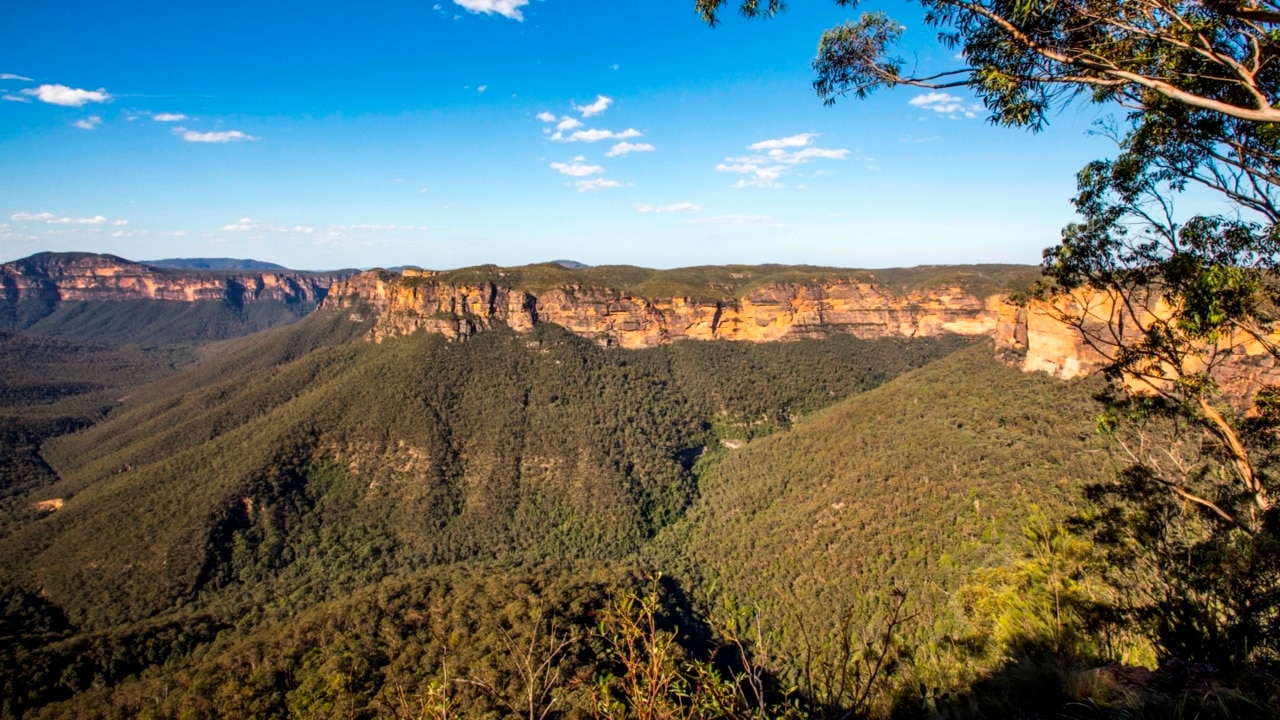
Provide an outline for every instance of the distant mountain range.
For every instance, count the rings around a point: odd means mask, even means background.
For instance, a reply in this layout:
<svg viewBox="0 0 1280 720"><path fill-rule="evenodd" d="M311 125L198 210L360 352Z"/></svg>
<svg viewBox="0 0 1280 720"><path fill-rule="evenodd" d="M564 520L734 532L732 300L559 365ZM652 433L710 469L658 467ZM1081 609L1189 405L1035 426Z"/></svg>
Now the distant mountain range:
<svg viewBox="0 0 1280 720"><path fill-rule="evenodd" d="M141 261L141 263L152 267L166 269L230 270L288 270L284 265L251 259L223 258L167 258L169 259L149 260Z"/></svg>

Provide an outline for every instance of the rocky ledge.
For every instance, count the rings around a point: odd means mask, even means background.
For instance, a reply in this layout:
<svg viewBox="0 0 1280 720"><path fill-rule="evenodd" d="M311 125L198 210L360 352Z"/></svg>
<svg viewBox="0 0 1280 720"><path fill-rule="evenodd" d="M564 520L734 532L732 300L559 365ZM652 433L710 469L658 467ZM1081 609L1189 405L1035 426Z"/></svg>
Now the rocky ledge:
<svg viewBox="0 0 1280 720"><path fill-rule="evenodd" d="M799 282L760 282L739 291L725 285L720 299L643 294L581 281L553 283L534 288L521 287L521 283L490 280L458 282L455 274L411 270L400 274L375 269L336 283L323 306L349 309L355 319L374 319L369 338L374 341L421 330L459 340L500 325L524 332L539 323L553 323L604 345L642 349L681 340L782 341L850 334L863 339L929 336L947 333L994 338L997 350L1028 371L1042 371L1066 379L1087 375L1105 365L1119 343L1134 340L1145 326L1167 314L1158 304L1122 304L1105 293L1085 291L1047 301L1014 302L1007 291L990 291L998 282L977 283L989 292L974 291L975 282L928 282L913 288L879 281L874 273L848 271L845 277ZM1222 347L1213 349L1210 370L1230 387L1280 382L1280 373L1266 348L1239 338L1223 338Z"/></svg>
<svg viewBox="0 0 1280 720"><path fill-rule="evenodd" d="M110 255L83 253L42 253L0 265L0 290L7 302L39 301L45 303L64 301L122 301L127 300L220 301L235 305L267 300L293 304L318 304L324 299L333 283L350 277L353 272L315 273L296 271L200 271L159 269Z"/></svg>

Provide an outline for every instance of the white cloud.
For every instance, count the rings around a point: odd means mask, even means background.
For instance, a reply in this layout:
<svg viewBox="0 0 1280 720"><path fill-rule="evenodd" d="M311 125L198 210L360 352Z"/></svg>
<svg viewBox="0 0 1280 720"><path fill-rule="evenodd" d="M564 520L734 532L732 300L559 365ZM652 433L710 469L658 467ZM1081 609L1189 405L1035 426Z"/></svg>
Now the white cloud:
<svg viewBox="0 0 1280 720"><path fill-rule="evenodd" d="M183 128L175 128L175 132L180 133L183 140L187 142L214 143L224 143L244 141L255 141L260 138L238 131L226 131L201 133Z"/></svg>
<svg viewBox="0 0 1280 720"><path fill-rule="evenodd" d="M557 131L562 131L571 130L582 127L583 123L576 118L564 117L556 126Z"/></svg>
<svg viewBox="0 0 1280 720"><path fill-rule="evenodd" d="M596 100L592 103L584 106L573 105L574 109L580 112L583 117L589 117L603 113L613 102L612 98L602 95L598 95Z"/></svg>
<svg viewBox="0 0 1280 720"><path fill-rule="evenodd" d="M79 218L71 217L60 217L48 212L35 213L23 212L16 212L11 215L10 220L24 222L43 222L48 224L69 225L101 225L109 222L106 217L100 215Z"/></svg>
<svg viewBox="0 0 1280 720"><path fill-rule="evenodd" d="M487 90L487 85L480 85L477 89L477 93L482 94Z"/></svg>
<svg viewBox="0 0 1280 720"><path fill-rule="evenodd" d="M70 107L80 107L88 103L102 103L110 101L111 97L102 87L95 91L73 88L58 84L45 84L35 88L22 89L23 94L33 96L46 103Z"/></svg>
<svg viewBox="0 0 1280 720"><path fill-rule="evenodd" d="M89 130L95 129L102 121L99 116L91 116L87 118L79 120L73 123L73 126L80 129Z"/></svg>
<svg viewBox="0 0 1280 720"><path fill-rule="evenodd" d="M646 213L669 213L692 212L701 212L702 208L694 203L686 202L681 202L666 205L638 204L634 206L637 212Z"/></svg>
<svg viewBox="0 0 1280 720"><path fill-rule="evenodd" d="M30 82L34 79L10 73L0 73L0 81L8 80L25 81Z"/></svg>
<svg viewBox="0 0 1280 720"><path fill-rule="evenodd" d="M571 184L577 188L579 192L589 192L613 188L630 186L629 182L625 184L617 181L598 178L597 179L578 181Z"/></svg>
<svg viewBox="0 0 1280 720"><path fill-rule="evenodd" d="M968 118L976 117L977 112L981 110L981 106L976 104L965 104L964 100L957 96L941 92L932 92L911 98L908 102L911 106L956 118L962 115Z"/></svg>
<svg viewBox="0 0 1280 720"><path fill-rule="evenodd" d="M186 120L189 118L185 114L179 113L158 113L152 116L152 119L158 122L177 122Z"/></svg>
<svg viewBox="0 0 1280 720"><path fill-rule="evenodd" d="M735 187L780 187L777 181L787 169L785 166L762 166L750 163L739 162L730 164L721 163L716 166L716 171L737 173L751 175L750 179L742 179L735 183Z"/></svg>
<svg viewBox="0 0 1280 720"><path fill-rule="evenodd" d="M783 149L793 147L803 147L809 145L816 135L813 133L803 133L783 138L766 140L751 144L748 149L757 151Z"/></svg>
<svg viewBox="0 0 1280 720"><path fill-rule="evenodd" d="M817 134L805 133L788 137L762 141L749 145L748 149L765 152L761 154L727 158L715 167L717 171L735 173L749 176L738 181L735 187L781 187L777 180L796 166L815 159L845 160L850 150L810 147Z"/></svg>
<svg viewBox="0 0 1280 720"><path fill-rule="evenodd" d="M569 163L559 162L551 163L550 167L563 174L576 177L581 177L604 172L604 168L600 166L585 164L585 157L579 156Z"/></svg>
<svg viewBox="0 0 1280 720"><path fill-rule="evenodd" d="M628 139L642 136L642 133L632 128L619 132L597 129L579 130L566 137L562 132L557 132L549 138L558 142L575 142L580 141L589 143L607 139Z"/></svg>
<svg viewBox="0 0 1280 720"><path fill-rule="evenodd" d="M633 152L651 152L656 149L653 145L646 143L637 143L621 142L613 146L606 154L607 157L613 157L624 156Z"/></svg>
<svg viewBox="0 0 1280 720"><path fill-rule="evenodd" d="M311 227L298 225L291 228L273 223L254 220L250 218L243 218L220 228L225 232L256 232L279 233L292 233L309 235L315 233L315 229Z"/></svg>
<svg viewBox="0 0 1280 720"><path fill-rule="evenodd" d="M0 99L7 101L25 103L30 103L31 101L27 98L6 93L0 97Z"/></svg>
<svg viewBox="0 0 1280 720"><path fill-rule="evenodd" d="M111 225L116 226L128 226L128 220L121 220L116 220L111 222Z"/></svg>
<svg viewBox="0 0 1280 720"><path fill-rule="evenodd" d="M543 111L538 113L536 117L539 120L543 122L556 122L557 118L555 115L547 111Z"/></svg>
<svg viewBox="0 0 1280 720"><path fill-rule="evenodd" d="M519 8L528 4L528 0L453 0L454 4L458 5L472 13L483 13L488 15L497 14L518 21L523 21L523 16Z"/></svg>

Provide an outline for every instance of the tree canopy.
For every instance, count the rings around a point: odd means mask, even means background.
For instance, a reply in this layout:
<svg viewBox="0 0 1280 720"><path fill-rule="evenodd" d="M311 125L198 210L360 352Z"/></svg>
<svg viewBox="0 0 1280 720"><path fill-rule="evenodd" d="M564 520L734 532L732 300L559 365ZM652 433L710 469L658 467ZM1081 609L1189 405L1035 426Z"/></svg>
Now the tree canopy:
<svg viewBox="0 0 1280 720"><path fill-rule="evenodd" d="M1093 529L1127 595L1121 615L1148 632L1163 655L1231 664L1280 661L1280 516L1275 468L1280 437L1280 283L1276 275L1280 241L1280 106L1280 2L1253 0L920 0L926 24L938 30L939 43L958 52L960 67L917 74L894 50L905 29L883 12L872 12L824 32L814 62L816 91L827 104L847 95L862 98L881 87L967 88L983 102L993 124L1041 130L1053 109L1077 100L1115 110L1120 120L1102 124L1119 149L1116 157L1091 162L1078 173L1077 221L1064 228L1059 244L1045 250L1043 299L1105 359L1114 384L1101 426L1114 434L1127 467L1114 482L1093 487ZM1175 207L1180 193L1197 186L1214 192L1221 203L1218 212L1188 216ZM781 0L741 0L739 10L746 17L766 17L785 9ZM725 0L696 0L696 11L713 24L729 3ZM857 0L834 0L839 6L854 7Z"/></svg>

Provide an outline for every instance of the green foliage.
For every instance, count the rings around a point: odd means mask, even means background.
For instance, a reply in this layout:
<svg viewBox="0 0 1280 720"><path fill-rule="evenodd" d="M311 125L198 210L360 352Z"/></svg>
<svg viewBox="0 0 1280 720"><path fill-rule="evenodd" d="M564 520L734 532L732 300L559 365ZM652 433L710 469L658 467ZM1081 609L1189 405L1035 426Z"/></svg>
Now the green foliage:
<svg viewBox="0 0 1280 720"><path fill-rule="evenodd" d="M32 501L53 497L42 493L56 482L57 476L42 455L42 445L53 438L79 430L103 418L132 388L171 373L193 360L193 352L183 347L147 348L85 344L32 336L0 334L0 419L0 537L6 536L22 525L39 519L42 513L32 509Z"/></svg>
<svg viewBox="0 0 1280 720"><path fill-rule="evenodd" d="M828 31L820 43L815 86L825 100L900 85L934 88L966 86L984 102L993 123L1040 130L1052 110L1076 98L1128 108L1125 127L1102 127L1120 148L1118 158L1092 162L1079 173L1075 204L1081 220L1064 228L1061 243L1044 251L1044 268L1056 283L1045 291L1100 290L1115 302L1107 318L1069 310L1060 313L1105 357L1114 386L1105 422L1130 464L1117 481L1095 484L1090 495L1103 509L1090 523L1093 539L1119 570L1115 581L1128 621L1144 628L1164 660L1180 657L1239 668L1280 664L1280 578L1275 440L1280 418L1273 410L1280 287L1275 278L1280 247L1280 69L1280 5L1274 2L1028 2L1024 0L920 0L927 24L939 29L942 44L958 49L966 67L926 77L903 75L904 62L891 55L902 28L879 12ZM1176 196L1196 185L1214 191L1222 203L1220 214L1186 217L1175 208ZM696 10L712 22L726 0L697 0ZM780 5L740 2L746 16L771 15Z"/></svg>
<svg viewBox="0 0 1280 720"><path fill-rule="evenodd" d="M330 597L389 574L443 562L510 556L608 559L622 557L681 514L696 492L695 459L710 440L710 419L764 417L785 425L792 414L838 400L957 347L953 340L804 343L761 347L715 343L641 351L606 351L551 325L524 336L496 330L459 345L421 334L372 345L347 342L364 328L335 313L317 315L259 338L211 347L189 371L139 390L109 421L46 445L43 452L61 478L47 493L67 499L66 507L6 541L14 553L4 572L57 598L78 625L94 626L141 619L172 605L245 593L265 600L302 591L310 601Z"/></svg>
<svg viewBox="0 0 1280 720"><path fill-rule="evenodd" d="M440 568L372 584L346 596L304 610L288 607L252 609L189 660L126 680L112 687L103 682L62 703L44 707L38 715L49 718L94 716L214 718L223 717L430 717L446 704L456 717L479 718L512 717L508 706L519 706L527 688L519 660L531 643L538 663L544 659L539 636L551 627L572 632L573 641L556 653L552 664L558 698L556 717L586 718L586 696L566 691L566 687L588 688L595 648L589 638L595 613L606 604L614 583L631 583L629 577L614 570L551 565L517 568L483 563ZM69 655L62 662L86 662Z"/></svg>
<svg viewBox="0 0 1280 720"><path fill-rule="evenodd" d="M766 720L801 717L799 709L785 698L778 700L766 696L757 668L748 668L728 679L711 661L690 659L679 640L679 629L668 615L662 586L655 576L644 594L632 591L615 596L603 611L596 633L604 642L605 661L616 665L618 675L606 673L595 678L590 697L594 716L601 720Z"/></svg>
<svg viewBox="0 0 1280 720"><path fill-rule="evenodd" d="M852 270L811 266L771 265L748 266L744 265L704 266L659 270L629 266L597 266L571 270L553 262L512 268L486 265L436 273L430 276L401 277L388 274L386 279L412 286L430 282L453 284L490 283L537 293L561 287L579 287L656 300L684 298L710 302L738 300L754 291L775 284L797 284L842 281L881 282L902 293L954 284L984 299L1009 287L1029 284L1036 274L1033 267L1014 265L926 266L877 270Z"/></svg>
<svg viewBox="0 0 1280 720"><path fill-rule="evenodd" d="M1093 549L1088 542L1033 507L1024 528L1028 550L1021 558L1010 564L976 570L957 595L971 624L972 638L985 645L986 653L1002 658L1023 654L1051 654L1069 660L1083 660L1123 654L1112 648L1094 647L1090 624L1095 607L1105 604L1109 593L1094 564Z"/></svg>
<svg viewBox="0 0 1280 720"><path fill-rule="evenodd" d="M1092 397L1098 382L1065 383L1003 366L993 358L990 344L979 344L807 417L790 431L748 444L707 468L699 498L682 521L663 532L646 552L651 561L691 587L710 589L712 595L760 610L776 657L803 657L805 650L840 644L832 619L847 617L854 628L870 627L882 616L888 580L909 593L918 614L902 633L919 667L933 685L957 662L949 639L964 625L948 599L977 567L1001 565L1016 558L1029 508L1036 503L1053 517L1063 517L1088 479L1104 477L1109 468L1100 443L1092 434Z"/></svg>
<svg viewBox="0 0 1280 720"><path fill-rule="evenodd" d="M45 304L34 301L0 302L0 331L15 332L52 337L73 341L111 345L134 344L153 346L210 342L241 336L294 322L314 309L314 305L299 303L292 304L273 301L258 301L237 306L221 301L204 301L127 300L123 301L68 301Z"/></svg>
<svg viewBox="0 0 1280 720"><path fill-rule="evenodd" d="M285 328L202 348L194 364L140 387L92 428L33 445L52 471L42 497L65 497L67 505L0 538L6 624L0 649L23 669L6 692L10 714L136 716L564 717L635 716L643 694L654 700L653 712L685 717L826 717L885 712L920 679L952 691L958 663L1004 656L966 651L984 627L948 599L982 568L1018 563L1028 505L1035 501L1058 519L1082 481L1101 471L1088 408L1094 383L1066 383L1023 374L992 359L992 347L951 338L867 341L846 338L778 344L688 343L641 351L606 350L551 325L526 334L495 330L456 344L423 333L373 344L355 341L368 330L342 313L319 313ZM1043 607L1045 572L1016 565L1009 581ZM647 594L628 567L659 568L677 580ZM36 413L99 391L14 408ZM651 674L629 683L626 658ZM1014 626L1021 610L994 603ZM748 440L734 451L721 440Z"/></svg>

